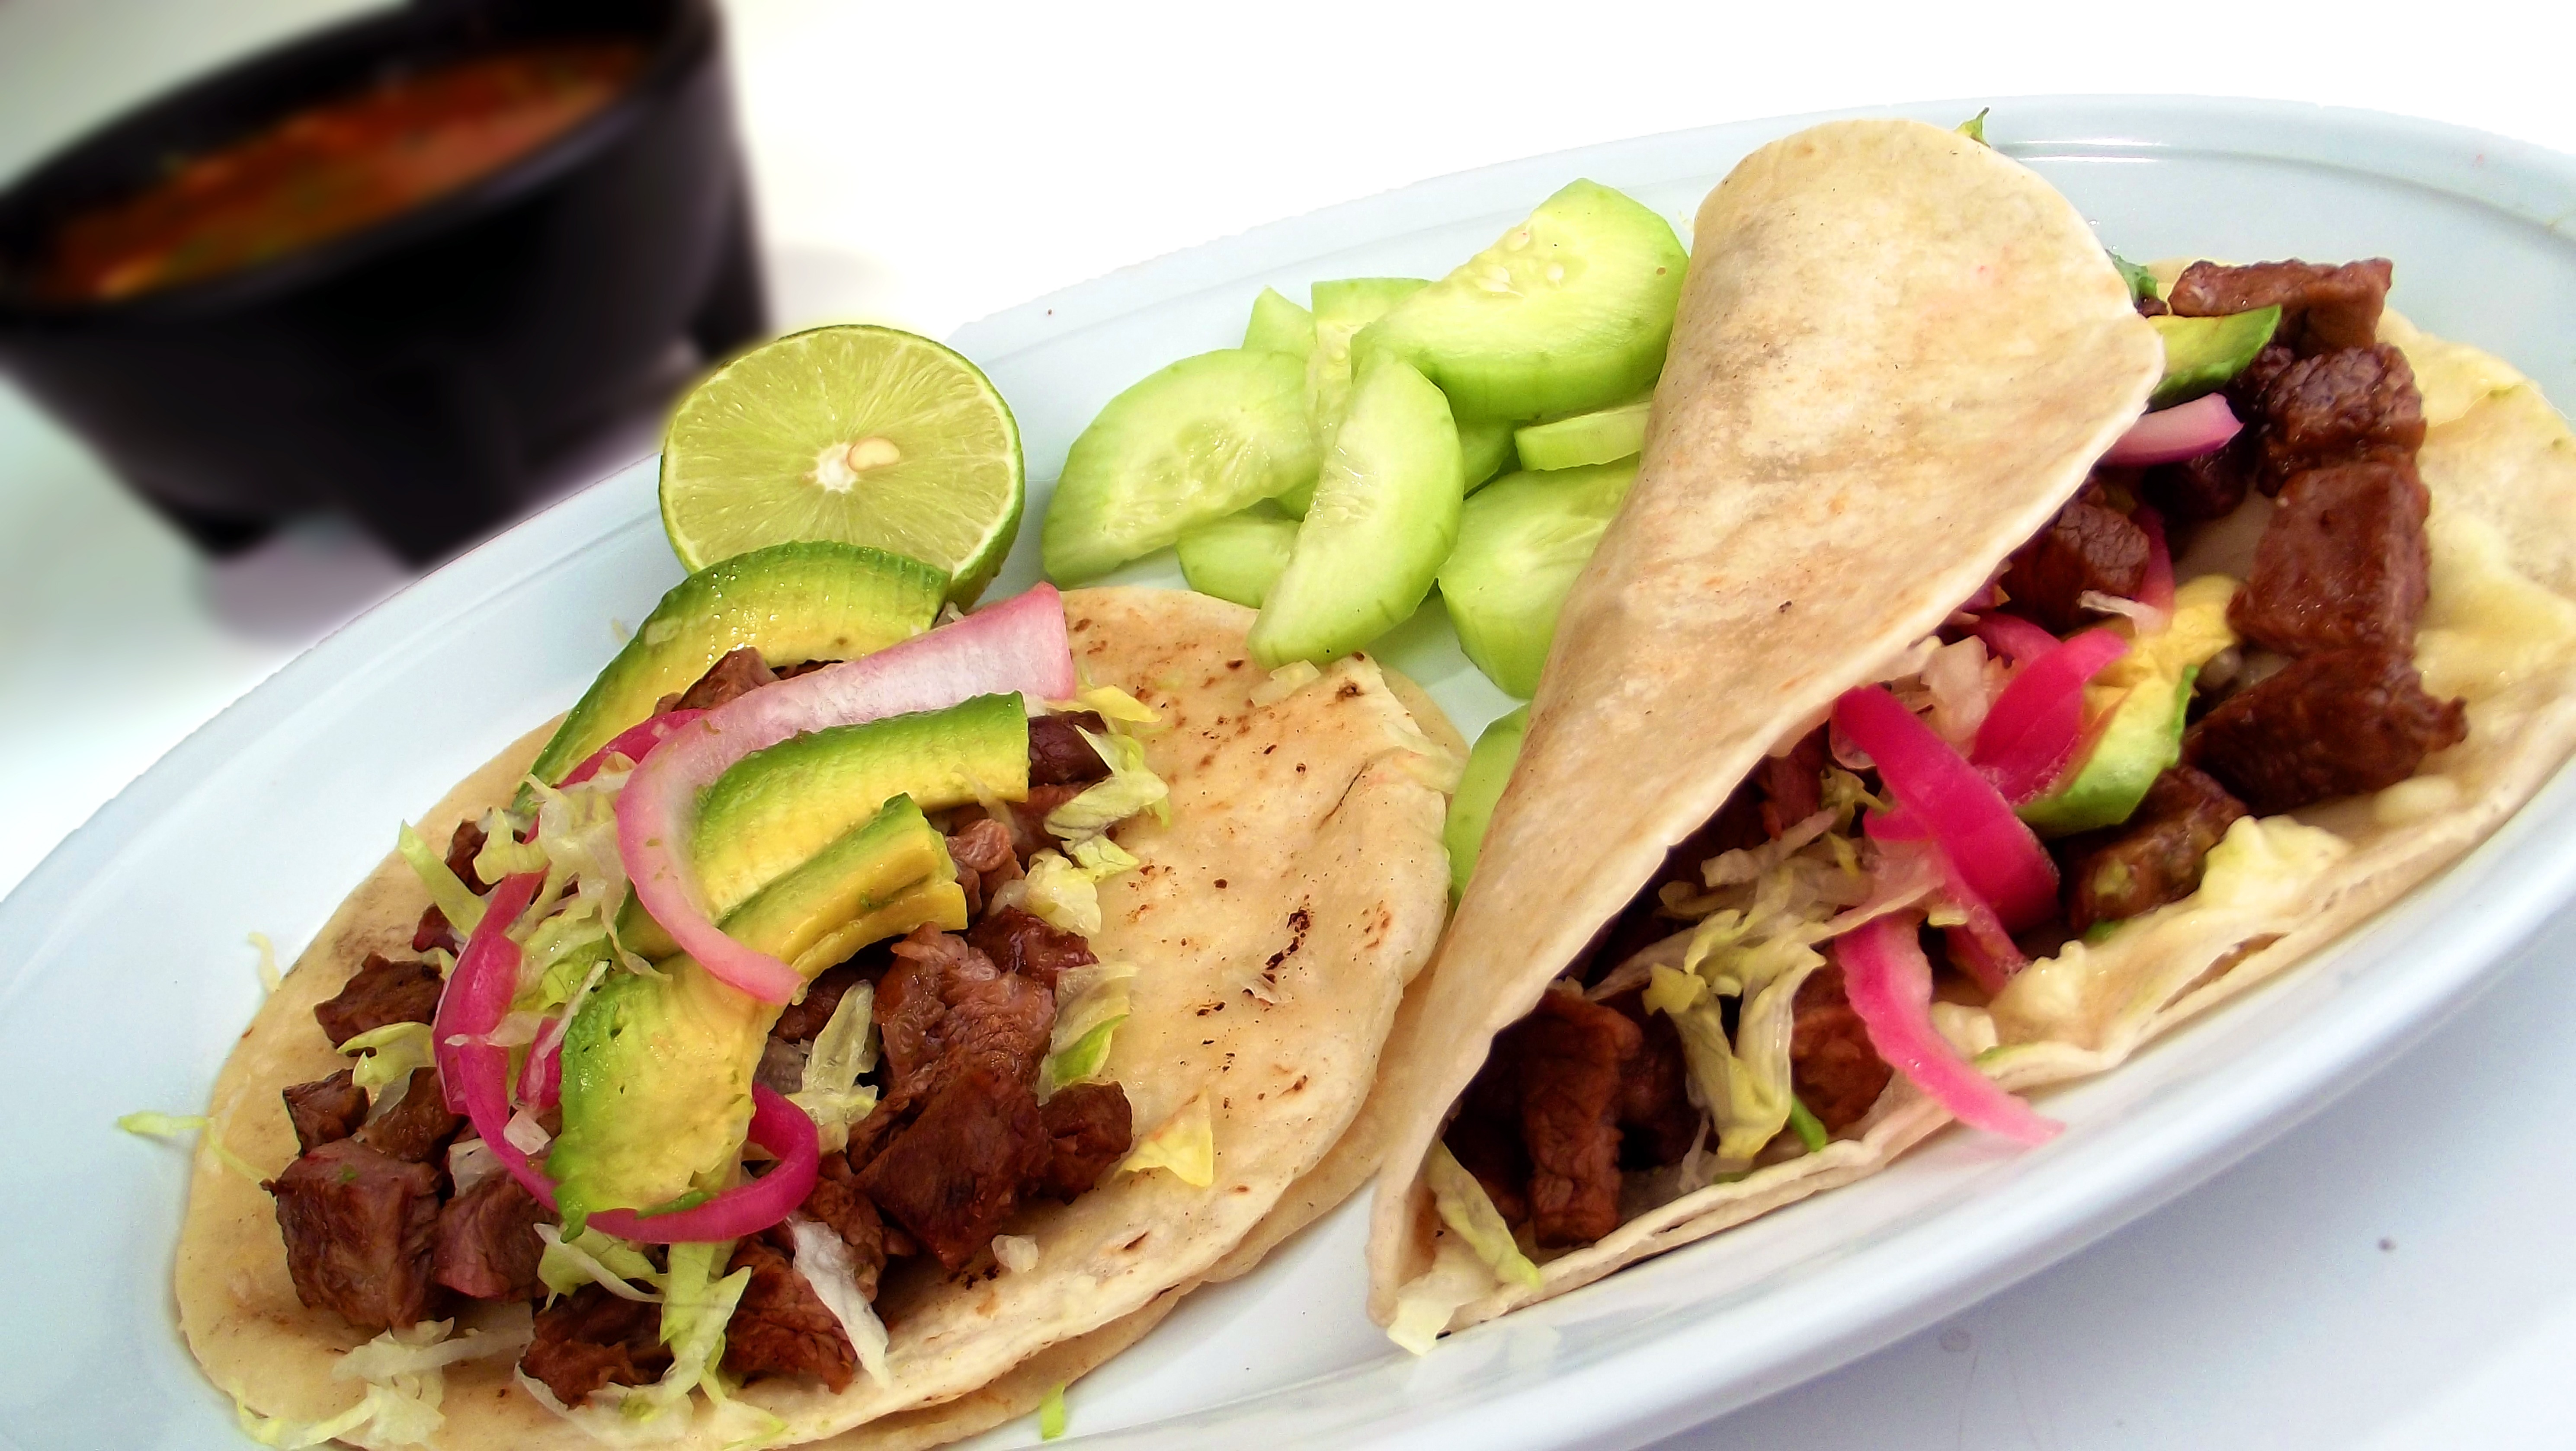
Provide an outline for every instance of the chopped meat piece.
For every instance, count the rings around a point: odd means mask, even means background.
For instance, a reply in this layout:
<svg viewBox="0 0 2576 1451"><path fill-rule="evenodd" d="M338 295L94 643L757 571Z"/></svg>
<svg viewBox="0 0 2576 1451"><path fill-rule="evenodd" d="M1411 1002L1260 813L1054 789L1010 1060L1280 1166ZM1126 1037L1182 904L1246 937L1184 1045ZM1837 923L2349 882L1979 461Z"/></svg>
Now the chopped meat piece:
<svg viewBox="0 0 2576 1451"><path fill-rule="evenodd" d="M769 669L757 648L745 645L727 652L685 691L657 702L657 714L675 710L713 710L769 684L780 678Z"/></svg>
<svg viewBox="0 0 2576 1451"><path fill-rule="evenodd" d="M2150 296L2136 298L2133 305L2139 316L2149 318L2168 315L2170 308L2162 299Z"/></svg>
<svg viewBox="0 0 2576 1451"><path fill-rule="evenodd" d="M1791 1046L1792 1090L1829 1133L1839 1132L1865 1117L1885 1088L1894 1071L1879 1058L1857 1013L1849 1005L1840 967L1829 965L1815 969L1801 984L1792 1004L1793 1021Z"/></svg>
<svg viewBox="0 0 2576 1451"><path fill-rule="evenodd" d="M1478 1182L1504 1219L1515 1226L1527 1223L1531 1214L1527 1192L1532 1167L1518 1127L1519 1097L1502 1054L1491 1054L1462 1102L1458 1113L1444 1132L1443 1141L1460 1163Z"/></svg>
<svg viewBox="0 0 2576 1451"><path fill-rule="evenodd" d="M767 1375L813 1375L836 1393L846 1387L857 1366L855 1351L840 1323L786 1256L755 1237L738 1242L726 1272L748 1268L752 1275L725 1330L724 1368L746 1379Z"/></svg>
<svg viewBox="0 0 2576 1451"><path fill-rule="evenodd" d="M449 1109L436 1068L424 1066L411 1073L404 1095L396 1104L356 1131L356 1137L389 1157L412 1162L427 1162L436 1156L464 1119Z"/></svg>
<svg viewBox="0 0 2576 1451"><path fill-rule="evenodd" d="M445 864L476 896L488 893L495 884L484 881L476 872L474 862L488 841L488 834L478 822L470 819L459 823L452 834L445 856Z"/></svg>
<svg viewBox="0 0 2576 1451"><path fill-rule="evenodd" d="M2271 380L2262 395L2263 425L2259 441L2262 478L2267 492L2274 492L2303 470L2368 456L2411 456L2425 436L2421 399L2405 356L2394 346L2382 345L2344 349L2297 360Z"/></svg>
<svg viewBox="0 0 2576 1451"><path fill-rule="evenodd" d="M1686 1063L1677 1029L1666 1015L1645 1010L1641 991L1618 994L1602 1003L1636 1023L1642 1034L1642 1047L1623 1075L1615 1115L1622 1132L1621 1166L1626 1169L1648 1169L1678 1162L1698 1139L1704 1115L1688 1101Z"/></svg>
<svg viewBox="0 0 2576 1451"><path fill-rule="evenodd" d="M2259 439L2257 430L2248 428L2225 446L2183 461L2155 466L2145 470L2140 487L2142 497L2159 511L2171 525L2189 525L2223 518L2237 509L2245 499L2258 461Z"/></svg>
<svg viewBox="0 0 2576 1451"><path fill-rule="evenodd" d="M844 1157L826 1156L824 1170L802 1206L802 1212L831 1228L851 1249L856 1282L863 1297L873 1302L888 1255L886 1228L873 1202L858 1190Z"/></svg>
<svg viewBox="0 0 2576 1451"><path fill-rule="evenodd" d="M2254 358L2223 389L2233 413L2246 424L2249 434L2263 421L2263 397L2273 380L2295 363L2299 355L2277 339L2259 350Z"/></svg>
<svg viewBox="0 0 2576 1451"><path fill-rule="evenodd" d="M972 821L961 823L959 831L946 839L946 846L966 896L969 915L978 912L994 890L1023 874L1010 828L979 813Z"/></svg>
<svg viewBox="0 0 2576 1451"><path fill-rule="evenodd" d="M1029 859L1041 851L1059 848L1060 844L1044 827L1045 818L1058 807L1080 795L1085 787L1073 784L1033 785L1024 800L1007 804L1009 820L1000 822L1010 831L1013 850L1024 869ZM980 808L962 808L956 820L960 831L984 815Z"/></svg>
<svg viewBox="0 0 2576 1451"><path fill-rule="evenodd" d="M660 1305L629 1301L595 1285L585 1285L536 1312L533 1340L521 1358L520 1369L543 1384L567 1406L576 1406L605 1384L642 1385L658 1380L671 1363L672 1353L659 1340Z"/></svg>
<svg viewBox="0 0 2576 1451"><path fill-rule="evenodd" d="M850 1128L847 1148L841 1157L854 1173L864 1168L891 1138L894 1131L906 1117L906 1111L882 1099L868 1117Z"/></svg>
<svg viewBox="0 0 2576 1451"><path fill-rule="evenodd" d="M810 660L776 667L774 673L776 681L784 682L842 662L838 660Z"/></svg>
<svg viewBox="0 0 2576 1451"><path fill-rule="evenodd" d="M2386 649L2355 648L2308 655L2225 700L2187 731L2183 759L2216 779L2257 815L2273 815L2326 799L2384 788L2412 775L2426 755L2466 738L2465 702L2436 700L2423 691L2419 675L2406 654Z"/></svg>
<svg viewBox="0 0 2576 1451"><path fill-rule="evenodd" d="M411 948L416 952L427 952L434 949L446 951L453 955L462 953L465 939L452 928L440 908L433 905L424 909L411 940Z"/></svg>
<svg viewBox="0 0 2576 1451"><path fill-rule="evenodd" d="M352 1069L343 1069L322 1080L287 1086L282 1095L302 1153L308 1153L325 1143L349 1137L364 1119L370 1105L366 1092L355 1085Z"/></svg>
<svg viewBox="0 0 2576 1451"><path fill-rule="evenodd" d="M1088 1191L1132 1148L1133 1112L1122 1087L1114 1082L1077 1084L1059 1090L1041 1107L1042 1123L1052 1143L1051 1157L1033 1189L1068 1203Z"/></svg>
<svg viewBox="0 0 2576 1451"><path fill-rule="evenodd" d="M544 1247L535 1227L553 1219L546 1207L506 1172L495 1172L441 1207L437 1222L433 1266L435 1282L473 1298L487 1300L527 1300L539 1289L538 1266Z"/></svg>
<svg viewBox="0 0 2576 1451"><path fill-rule="evenodd" d="M1776 839L1791 826L1822 808L1822 773L1829 760L1825 729L1821 727L1799 741L1786 756L1766 756L1754 773L1762 798L1760 814L1766 836Z"/></svg>
<svg viewBox="0 0 2576 1451"><path fill-rule="evenodd" d="M2303 356L2339 348L2366 347L2373 341L2393 272L2386 259L2371 259L2334 266L2293 260L2232 267L2206 262L2193 262L2166 293L2173 314L2189 317L2226 315L2280 304L2284 312L2276 337Z"/></svg>
<svg viewBox="0 0 2576 1451"><path fill-rule="evenodd" d="M859 1175L860 1188L885 1213L900 1223L950 1271L961 1268L985 1249L1016 1204L1023 1185L1049 1168L1054 1149L1033 1094L1023 1081L978 1066L947 1082L910 1126L900 1131Z"/></svg>
<svg viewBox="0 0 2576 1451"><path fill-rule="evenodd" d="M2078 600L2085 590L2120 596L2132 596L2143 580L2149 553L2147 536L2127 516L2105 505L2079 500L2068 505L2046 529L2013 556L2001 581L2015 608L2057 635L2073 631L2092 618Z"/></svg>
<svg viewBox="0 0 2576 1451"><path fill-rule="evenodd" d="M2412 464L2400 459L2377 459L2306 471L2293 481L2257 544L2252 570L2228 608L2229 623L2254 642L2293 656L2356 645L2410 651L2428 588L2429 555L2425 532L2429 497Z"/></svg>
<svg viewBox="0 0 2576 1451"><path fill-rule="evenodd" d="M427 1316L433 1287L431 1275L441 1172L431 1165L394 1159L351 1137L327 1143L298 1159L265 1187L273 1194L291 1279L304 1306L335 1311L357 1328L369 1332L412 1325Z"/></svg>
<svg viewBox="0 0 2576 1451"><path fill-rule="evenodd" d="M1579 993L1552 988L1525 1019L1506 1031L1501 1051L1510 1053L1521 1088L1521 1131L1533 1168L1529 1194L1533 1229L1540 1246L1589 1244L1618 1225L1620 1131L1616 1119L1624 1070L1642 1049L1642 1033L1626 1016L1584 1000Z"/></svg>
<svg viewBox="0 0 2576 1451"><path fill-rule="evenodd" d="M1055 1009L1053 991L1031 977L1003 973L987 955L953 935L925 926L892 948L899 962L881 981L877 1015L887 1062L888 1100L899 1107L935 1096L943 1084L971 1067L984 1067L1024 1085L1031 1082L1049 1044Z"/></svg>
<svg viewBox="0 0 2576 1451"><path fill-rule="evenodd" d="M343 1046L353 1036L395 1023L432 1021L444 985L435 966L427 961L395 960L371 953L338 994L314 1008L315 1017L335 1047Z"/></svg>
<svg viewBox="0 0 2576 1451"><path fill-rule="evenodd" d="M1109 777L1108 766L1079 732L1086 731L1097 737L1107 734L1105 723L1091 711L1037 716L1029 720L1029 784L1086 786Z"/></svg>
<svg viewBox="0 0 2576 1451"><path fill-rule="evenodd" d="M1097 962L1082 935L1060 930L1035 915L1018 908L1003 908L989 915L966 933L966 940L1005 971L1025 975L1052 990L1063 970Z"/></svg>
<svg viewBox="0 0 2576 1451"><path fill-rule="evenodd" d="M2207 853L2246 812L2244 806L2213 778L2192 767L2178 765L2160 774L2128 821L2120 826L2069 840L2065 849L2069 928L2080 934L2100 922L2125 919L2190 895L2199 886Z"/></svg>
<svg viewBox="0 0 2576 1451"><path fill-rule="evenodd" d="M772 1037L794 1042L809 1042L820 1034L850 988L869 980L869 968L851 961L828 969L816 977L807 987L803 997L783 1010L772 1030Z"/></svg>

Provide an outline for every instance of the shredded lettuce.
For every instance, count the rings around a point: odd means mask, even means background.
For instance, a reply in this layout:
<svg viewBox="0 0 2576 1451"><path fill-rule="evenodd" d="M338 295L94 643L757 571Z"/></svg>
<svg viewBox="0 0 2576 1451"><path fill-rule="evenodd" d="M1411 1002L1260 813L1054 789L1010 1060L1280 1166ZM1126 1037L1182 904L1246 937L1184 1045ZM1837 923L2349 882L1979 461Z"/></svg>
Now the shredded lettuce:
<svg viewBox="0 0 2576 1451"><path fill-rule="evenodd" d="M201 1147L225 1167L254 1183L263 1183L267 1177L223 1142L220 1130L213 1119L203 1115L175 1115L157 1111L137 1111L119 1117L115 1122L118 1129L142 1137L173 1139L202 1130Z"/></svg>
<svg viewBox="0 0 2576 1451"><path fill-rule="evenodd" d="M474 858L473 867L476 876L483 881L497 883L506 877L546 869L550 864L547 850L535 841L522 842L517 839L517 827L501 809L493 808L486 812L480 824L486 835L485 843Z"/></svg>
<svg viewBox="0 0 2576 1451"><path fill-rule="evenodd" d="M1955 133L1973 141L1982 146L1990 145L1985 134L1985 121L1992 108L1981 108L1979 112L1954 128Z"/></svg>
<svg viewBox="0 0 2576 1451"><path fill-rule="evenodd" d="M846 1148L849 1128L874 1111L879 1095L873 1086L859 1086L858 1077L875 1067L876 1051L872 986L861 982L847 990L814 1040L804 1066L800 1091L789 1096L816 1124L824 1153Z"/></svg>
<svg viewBox="0 0 2576 1451"><path fill-rule="evenodd" d="M1158 821L1169 821L1168 785L1147 766L1143 745L1132 737L1116 734L1101 736L1076 729L1110 769L1111 775L1050 812L1044 823L1048 833L1072 841L1099 834L1118 822L1143 812L1151 812Z"/></svg>
<svg viewBox="0 0 2576 1451"><path fill-rule="evenodd" d="M429 1444L443 1427L443 1371L448 1365L518 1349L526 1340L475 1330L450 1339L454 1320L440 1320L387 1331L342 1356L331 1369L334 1379L363 1381L368 1388L356 1405L321 1421L298 1423L281 1416L257 1417L239 1393L232 1393L239 1429L261 1445L282 1448L305 1448L338 1440L373 1449Z"/></svg>
<svg viewBox="0 0 2576 1451"><path fill-rule="evenodd" d="M1249 697L1254 705L1265 708L1274 705L1321 678L1323 672L1313 662L1299 660L1290 662L1271 672L1268 680L1253 689Z"/></svg>
<svg viewBox="0 0 2576 1451"><path fill-rule="evenodd" d="M1135 965L1126 963L1096 963L1067 970L1059 976L1057 990L1058 1008L1048 1054L1041 1068L1039 1095L1042 1102L1064 1086L1098 1079L1104 1072L1116 1029L1129 1017L1131 1006L1129 982L1138 974Z"/></svg>
<svg viewBox="0 0 2576 1451"><path fill-rule="evenodd" d="M793 1246L792 1264L842 1326L856 1353L861 1366L880 1386L891 1386L887 1332L857 1284L855 1264L848 1245L833 1228L800 1213L787 1219Z"/></svg>
<svg viewBox="0 0 2576 1451"><path fill-rule="evenodd" d="M619 1402L620 1413L631 1421L649 1421L685 1403L690 1392L698 1387L721 1358L726 1327L751 1276L748 1267L718 1279L715 1272L731 1257L732 1240L710 1243L679 1243L669 1247L659 1339L673 1351L673 1363L661 1380L626 1394Z"/></svg>
<svg viewBox="0 0 2576 1451"><path fill-rule="evenodd" d="M477 1137L453 1142L446 1151L446 1166L457 1196L461 1197L495 1173L505 1172L505 1167L488 1142Z"/></svg>
<svg viewBox="0 0 2576 1451"><path fill-rule="evenodd" d="M1161 716L1117 686L1095 686L1079 692L1071 704L1074 709L1087 710L1098 715L1115 731L1123 727L1134 727L1146 732L1162 725Z"/></svg>
<svg viewBox="0 0 2576 1451"><path fill-rule="evenodd" d="M408 1078L414 1070L432 1065L434 1053L429 1023L401 1022L384 1025L351 1037L341 1045L339 1052L360 1055L352 1073L357 1086L372 1093Z"/></svg>
<svg viewBox="0 0 2576 1451"><path fill-rule="evenodd" d="M1426 1167L1426 1181L1441 1219L1493 1272L1498 1279L1536 1290L1541 1284L1540 1272L1515 1243L1511 1230L1478 1180L1458 1162L1444 1143L1435 1143Z"/></svg>
<svg viewBox="0 0 2576 1451"><path fill-rule="evenodd" d="M1064 1437L1068 1427L1068 1418L1065 1401L1066 1384L1058 1383L1050 1388L1042 1399L1038 1411L1039 1431L1042 1441L1050 1441Z"/></svg>
<svg viewBox="0 0 2576 1451"><path fill-rule="evenodd" d="M484 905L409 823L404 823L398 832L397 850L422 883L434 904L458 934L469 934L480 923Z"/></svg>
<svg viewBox="0 0 2576 1451"><path fill-rule="evenodd" d="M258 953L256 970L265 992L273 994L282 983L282 976L278 966L273 942L266 933L254 931L247 934L247 941Z"/></svg>
<svg viewBox="0 0 2576 1451"><path fill-rule="evenodd" d="M537 1272L552 1296L569 1293L585 1284L596 1284L618 1297L641 1303L658 1302L662 1297L651 1290L638 1288L637 1282L648 1285L658 1284L662 1276L636 1246L590 1228L566 1240L555 1225L538 1225L535 1230L545 1245Z"/></svg>
<svg viewBox="0 0 2576 1451"><path fill-rule="evenodd" d="M1194 1187L1205 1188L1213 1182L1215 1157L1211 1114L1205 1093L1195 1095L1158 1128L1138 1143L1119 1167L1123 1172L1140 1173L1161 1169Z"/></svg>
<svg viewBox="0 0 2576 1451"><path fill-rule="evenodd" d="M1803 1102L1792 1096L1789 1125L1808 1153L1821 1152L1829 1141L1829 1133Z"/></svg>
<svg viewBox="0 0 2576 1451"><path fill-rule="evenodd" d="M1460 1307L1492 1291L1497 1284L1493 1272L1476 1253L1457 1240L1444 1238L1440 1243L1430 1270L1399 1287L1395 1313L1388 1326L1387 1335L1399 1346L1416 1355L1428 1353Z"/></svg>
<svg viewBox="0 0 2576 1451"><path fill-rule="evenodd" d="M1014 1235L996 1235L990 1246L997 1265L1004 1271L1014 1273L1024 1272L1035 1267L1041 1259L1041 1252L1034 1237Z"/></svg>

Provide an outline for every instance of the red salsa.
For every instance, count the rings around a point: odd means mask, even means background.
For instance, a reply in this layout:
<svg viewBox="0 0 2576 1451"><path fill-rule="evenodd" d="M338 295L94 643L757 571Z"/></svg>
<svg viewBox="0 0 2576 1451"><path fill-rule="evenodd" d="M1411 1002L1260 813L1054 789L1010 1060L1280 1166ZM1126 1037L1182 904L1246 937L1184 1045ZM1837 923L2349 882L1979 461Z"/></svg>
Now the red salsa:
<svg viewBox="0 0 2576 1451"><path fill-rule="evenodd" d="M491 53L390 80L370 90L325 102L181 165L140 195L77 216L61 228L38 286L43 295L61 301L107 301L227 272L367 226L488 174L555 137L609 102L641 66L643 47L623 40L547 44Z"/></svg>

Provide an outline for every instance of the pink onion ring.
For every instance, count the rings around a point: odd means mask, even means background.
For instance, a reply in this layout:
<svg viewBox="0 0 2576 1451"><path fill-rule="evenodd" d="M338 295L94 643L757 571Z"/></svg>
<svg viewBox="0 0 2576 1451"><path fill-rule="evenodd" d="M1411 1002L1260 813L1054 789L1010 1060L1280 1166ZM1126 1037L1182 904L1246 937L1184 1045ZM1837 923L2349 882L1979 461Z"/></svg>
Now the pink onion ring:
<svg viewBox="0 0 2576 1451"><path fill-rule="evenodd" d="M444 988L432 1024L433 1052L449 1108L467 1116L480 1136L521 1185L552 1208L552 1184L504 1135L512 1110L508 1095L508 1050L484 1041L507 1013L516 988L521 952L506 932L542 886L545 873L531 872L506 877L493 891Z"/></svg>
<svg viewBox="0 0 2576 1451"><path fill-rule="evenodd" d="M2098 461L2102 465L2121 467L2145 466L2179 461L2209 453L2230 441L2242 427L2221 393L2210 393L2184 404L2143 415Z"/></svg>
<svg viewBox="0 0 2576 1451"><path fill-rule="evenodd" d="M516 1100L531 1110L541 1112L557 1105L560 1100L561 1072L561 1035L555 1031L557 1020L549 1019L541 1027L521 1070L516 1089Z"/></svg>
<svg viewBox="0 0 2576 1451"><path fill-rule="evenodd" d="M1997 698L1979 728L1968 759L1991 778L2005 801L2018 805L2042 794L2074 757L2083 726L2083 687L2092 677L2128 651L2128 642L2113 631L2095 628L2077 634L2048 652L2026 661Z"/></svg>
<svg viewBox="0 0 2576 1451"><path fill-rule="evenodd" d="M804 981L788 964L727 937L712 921L686 847L700 793L734 763L757 751L809 731L953 705L979 695L1016 692L1037 701L1070 699L1078 689L1059 592L1043 584L1011 599L876 653L751 692L690 723L648 754L630 777L616 804L620 855L639 901L676 943L719 979L764 1002L786 1003Z"/></svg>
<svg viewBox="0 0 2576 1451"><path fill-rule="evenodd" d="M1978 617L1971 631L1994 652L2018 665L2056 649L2060 641L2044 628L2020 616L2001 612L1990 612Z"/></svg>
<svg viewBox="0 0 2576 1451"><path fill-rule="evenodd" d="M570 786L584 782L596 775L613 755L622 755L634 762L640 762L679 728L707 714L703 709L675 710L651 717L621 733L575 767L558 782L557 786Z"/></svg>
<svg viewBox="0 0 2576 1451"><path fill-rule="evenodd" d="M1931 969L1915 936L1918 919L1908 913L1876 919L1834 941L1834 956L1844 971L1846 993L1877 1054L1953 1116L1967 1124L2029 1145L2044 1142L2062 1130L2062 1124L2037 1114L2026 1102L2002 1089L1958 1053L1938 1031L1930 1017Z"/></svg>
<svg viewBox="0 0 2576 1451"><path fill-rule="evenodd" d="M2170 614L2174 607L2175 584L2173 563L2167 538L2159 512L2151 507L2142 505L2133 512L2132 520L2148 538L2149 552L2144 574L2136 596L2140 602Z"/></svg>
<svg viewBox="0 0 2576 1451"><path fill-rule="evenodd" d="M649 1243L711 1242L744 1237L778 1224L806 1200L819 1176L819 1139L813 1120L794 1104L765 1085L754 1084L750 1140L778 1156L779 1164L760 1176L737 1185L692 1208L652 1215L622 1209L592 1213L586 1224L618 1238Z"/></svg>
<svg viewBox="0 0 2576 1451"><path fill-rule="evenodd" d="M1833 724L1873 759L1887 788L1907 811L1921 822L1969 892L1991 906L2009 931L2041 923L2055 911L2057 878L2053 861L1990 780L1955 751L1881 685L1847 691L1832 708Z"/></svg>
<svg viewBox="0 0 2576 1451"><path fill-rule="evenodd" d="M1913 853L1926 859L1942 884L1942 892L1967 918L1965 925L1945 930L1952 957L1990 995L2001 991L2012 976L2028 966L2028 960L2006 930L1990 905L1967 884L1948 855L1935 844L1921 822L1902 807L1874 816L1865 825L1865 831L1887 857ZM1914 875L1910 867L1899 875Z"/></svg>

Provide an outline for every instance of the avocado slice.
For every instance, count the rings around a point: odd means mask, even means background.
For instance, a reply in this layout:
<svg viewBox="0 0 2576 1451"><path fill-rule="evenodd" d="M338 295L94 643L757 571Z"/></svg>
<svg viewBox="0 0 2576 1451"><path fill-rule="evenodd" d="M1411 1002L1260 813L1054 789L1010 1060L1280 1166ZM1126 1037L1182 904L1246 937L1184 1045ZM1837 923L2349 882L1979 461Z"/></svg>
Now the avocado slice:
<svg viewBox="0 0 2576 1451"><path fill-rule="evenodd" d="M2246 368L2273 336L2281 318L2281 308L2277 305L2246 312L2212 317L2159 316L2146 319L2163 340L2166 361L2162 378L2150 396L2149 408L2157 409L2188 401L2224 386Z"/></svg>
<svg viewBox="0 0 2576 1451"><path fill-rule="evenodd" d="M2022 805L2017 814L2042 837L2055 837L2117 824L2129 818L2156 777L2179 760L2187 709L2198 670L2195 664L2176 677L2156 677L2130 687L2116 705L2095 746L2079 768L2049 792Z"/></svg>
<svg viewBox="0 0 2576 1451"><path fill-rule="evenodd" d="M857 658L930 629L948 588L946 573L908 557L872 548L820 541L780 544L728 558L701 570L670 590L579 700L530 768L530 775L552 783L623 731L650 717L660 697L687 689L728 651L756 645L769 665Z"/></svg>
<svg viewBox="0 0 2576 1451"><path fill-rule="evenodd" d="M748 1130L751 1081L781 1006L761 1002L716 979L693 959L682 955L661 963L661 977L616 972L585 1000L562 1045L562 1126L547 1159L568 1234L595 1210L666 1205L727 1169ZM897 796L870 819L721 919L727 935L790 962L809 979L867 943L930 924L961 931L967 923L965 901L942 836L909 797Z"/></svg>

